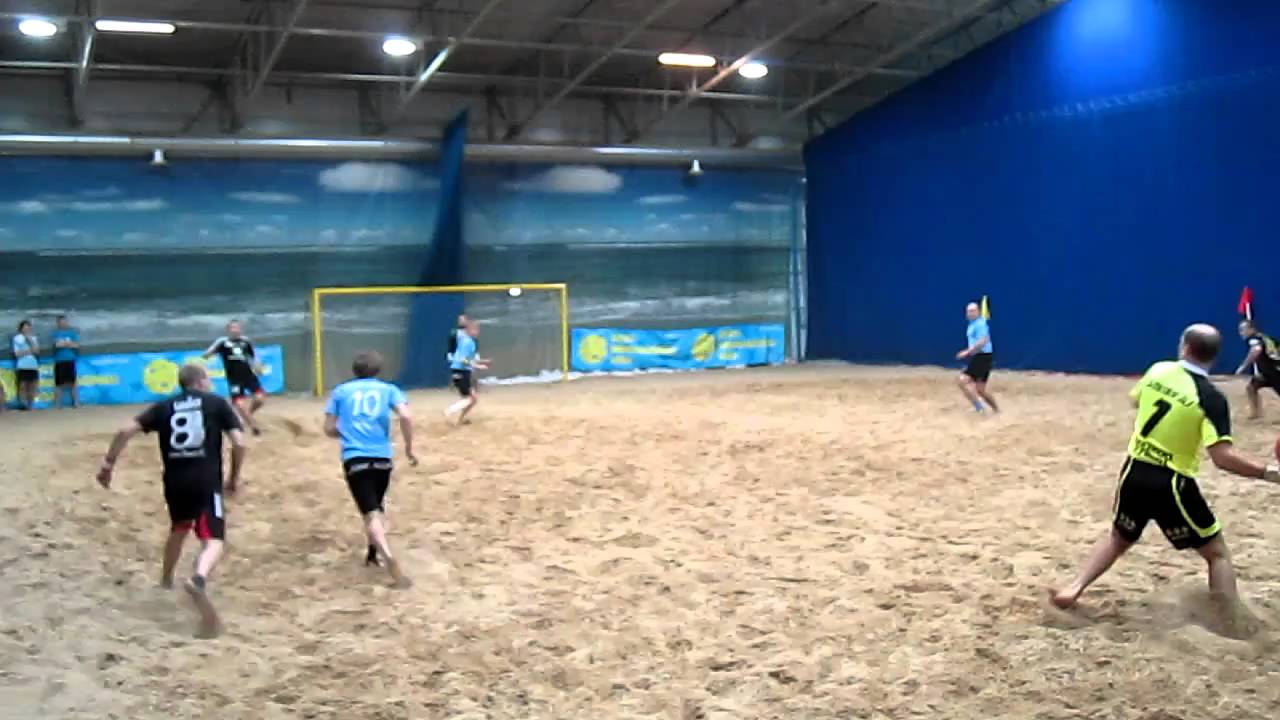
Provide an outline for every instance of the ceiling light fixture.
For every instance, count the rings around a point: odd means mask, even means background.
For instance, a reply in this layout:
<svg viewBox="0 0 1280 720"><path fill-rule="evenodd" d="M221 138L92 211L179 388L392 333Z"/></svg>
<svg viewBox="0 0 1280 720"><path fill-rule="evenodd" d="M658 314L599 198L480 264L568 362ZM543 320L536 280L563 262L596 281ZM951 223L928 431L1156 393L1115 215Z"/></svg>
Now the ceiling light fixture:
<svg viewBox="0 0 1280 720"><path fill-rule="evenodd" d="M708 55L669 52L664 52L657 57L660 64L671 66L705 68L714 67L716 63L716 58Z"/></svg>
<svg viewBox="0 0 1280 720"><path fill-rule="evenodd" d="M172 34L176 31L176 27L173 23L162 22L140 21L101 19L95 21L94 25L97 31L111 33L158 34Z"/></svg>
<svg viewBox="0 0 1280 720"><path fill-rule="evenodd" d="M19 24L19 29L22 34L31 37L44 38L54 36L58 31L58 26L47 20L40 18L29 18L22 20Z"/></svg>
<svg viewBox="0 0 1280 720"><path fill-rule="evenodd" d="M385 39L382 45L383 52L391 56L402 57L414 54L418 49L417 44L413 41L406 38L393 36Z"/></svg>
<svg viewBox="0 0 1280 720"><path fill-rule="evenodd" d="M762 63L754 62L743 64L739 69L739 73L743 78L755 80L765 77L768 73L768 67Z"/></svg>

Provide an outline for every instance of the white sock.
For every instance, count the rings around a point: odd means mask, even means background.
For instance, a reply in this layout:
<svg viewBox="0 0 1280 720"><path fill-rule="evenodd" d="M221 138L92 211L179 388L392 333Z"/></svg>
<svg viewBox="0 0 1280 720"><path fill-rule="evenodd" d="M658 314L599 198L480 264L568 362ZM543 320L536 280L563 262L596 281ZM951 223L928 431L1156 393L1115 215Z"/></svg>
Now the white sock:
<svg viewBox="0 0 1280 720"><path fill-rule="evenodd" d="M467 407L469 403L469 399L462 399L449 406L444 413L447 415L452 415L461 411Z"/></svg>

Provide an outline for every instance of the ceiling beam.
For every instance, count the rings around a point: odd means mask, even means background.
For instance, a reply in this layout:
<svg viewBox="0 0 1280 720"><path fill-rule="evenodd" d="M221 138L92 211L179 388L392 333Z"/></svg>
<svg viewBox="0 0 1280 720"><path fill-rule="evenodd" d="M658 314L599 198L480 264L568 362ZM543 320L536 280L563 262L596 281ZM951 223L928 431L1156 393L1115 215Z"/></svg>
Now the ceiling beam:
<svg viewBox="0 0 1280 720"><path fill-rule="evenodd" d="M277 36L274 43L258 68L257 72L246 91L242 101L245 105L251 102L261 90L282 54L289 37L308 4L309 0L292 0L292 4L283 24L279 27Z"/></svg>
<svg viewBox="0 0 1280 720"><path fill-rule="evenodd" d="M611 47L581 71L550 98L539 104L525 117L509 127L505 135L505 140L510 141L519 138L530 124L545 112L559 103L572 92L579 87L619 50L627 46L648 25L657 20L684 0L664 0Z"/></svg>
<svg viewBox="0 0 1280 720"><path fill-rule="evenodd" d="M449 39L447 43L425 67L420 71L412 84L401 96L398 104L385 119L386 124L391 124L406 110L416 96L439 71L452 53L479 28L486 18L504 0L488 0L482 8L471 20L461 34Z"/></svg>
<svg viewBox="0 0 1280 720"><path fill-rule="evenodd" d="M979 14L990 12L993 7L1009 0L978 0L970 4L967 9L929 26L900 45L882 55L870 64L873 68L897 61L914 50L937 40L954 28L963 24L971 18ZM790 120L804 113L810 108L815 106L869 76L870 72L858 72L844 77L786 111L781 118L785 121Z"/></svg>
<svg viewBox="0 0 1280 720"><path fill-rule="evenodd" d="M183 157L260 157L422 159L440 152L439 142L419 139L381 139L344 137L262 138L134 136L119 135L0 134L0 154L144 156L156 148ZM468 162L572 163L576 164L686 166L694 159L720 167L751 167L775 169L802 169L803 165L797 148L745 149L702 147L629 147L468 143L464 153Z"/></svg>
<svg viewBox="0 0 1280 720"><path fill-rule="evenodd" d="M578 20L594 6L597 0L585 0L568 16L556 19L556 27L549 32L542 35L541 43L552 44L559 38L566 24L560 20ZM533 54L526 54L515 61L498 70L499 74L511 74L528 65L538 58ZM533 22L544 22L550 18L538 17ZM623 26L623 30L631 28L629 23Z"/></svg>
<svg viewBox="0 0 1280 720"><path fill-rule="evenodd" d="M607 47L476 37L451 37L426 34L411 33L402 35L423 45L435 42L448 42L456 39L460 45L516 50L527 49L554 52L589 54L593 55L606 51ZM212 32L263 33L278 31L281 27L271 24L235 23L181 20L166 18L145 18L173 23L177 28ZM335 28L295 26L289 31L292 36L339 37L381 42L390 32ZM863 66L834 60L830 62L790 62L773 60L770 67L777 68L843 73L865 70ZM829 52L838 57L863 47L841 43L819 44L805 42L809 47ZM901 77L919 77L921 73L910 68L874 68L874 74ZM66 25L75 24L92 24L92 19L81 15L45 16L51 21ZM654 51L632 48L621 48L613 55L639 57L651 60L657 55ZM0 20L26 19L26 14L0 11ZM718 60L725 63L732 62L737 56L711 53ZM726 41L742 39L719 35L715 36L703 35L707 40ZM662 32L685 33L690 31L666 29ZM613 26L616 21L599 21ZM623 23L623 27L631 27L632 23ZM493 13L490 17L505 17ZM653 27L645 31L655 31Z"/></svg>
<svg viewBox="0 0 1280 720"><path fill-rule="evenodd" d="M678 102L664 110L635 136L626 140L633 143L649 134L673 114L678 113L721 83L758 55L818 19L847 6L849 0L821 0L818 4L802 14L780 31L768 38L705 81L686 93Z"/></svg>
<svg viewBox="0 0 1280 720"><path fill-rule="evenodd" d="M247 71L224 68L106 63L96 63L93 70L100 76L110 75L133 76L166 75L176 77L232 77L243 74ZM465 91L478 91L488 87L535 88L541 83L564 84L566 80L548 79L520 76L505 76L476 73L460 73L441 71L435 76L437 84ZM404 84L413 80L413 76L385 74L334 73L294 71L276 71L272 75L267 84L314 83L318 85L337 83L368 84ZM685 95L684 90L640 87L582 85L575 92L584 96L648 97L677 99ZM702 96L705 100L763 105L774 105L800 102L805 98L758 94L709 91ZM74 70L76 63L60 61L0 61L0 69L23 73Z"/></svg>
<svg viewBox="0 0 1280 720"><path fill-rule="evenodd" d="M93 50L96 38L96 27L90 22L81 26L78 38L76 67L72 73L70 93L72 117L75 127L81 127L85 121L84 97L92 67ZM77 10L83 9L84 15L91 18L95 16L95 0L83 0L77 3Z"/></svg>

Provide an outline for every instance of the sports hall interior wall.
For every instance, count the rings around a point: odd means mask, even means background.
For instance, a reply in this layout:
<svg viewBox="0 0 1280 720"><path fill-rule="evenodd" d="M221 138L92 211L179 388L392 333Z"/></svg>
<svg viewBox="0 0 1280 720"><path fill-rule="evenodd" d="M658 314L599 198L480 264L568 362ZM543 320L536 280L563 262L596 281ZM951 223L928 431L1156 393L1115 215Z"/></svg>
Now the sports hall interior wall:
<svg viewBox="0 0 1280 720"><path fill-rule="evenodd" d="M288 387L303 391L311 386L309 293L314 286L412 284L420 278L436 226L440 179L434 162L174 159L163 169L149 166L146 158L0 157L0 265L9 270L0 288L0 317L13 326L24 316L35 320L38 334L48 334L55 314L69 310L82 330L85 352L204 348L232 316L242 320L254 341L284 344ZM458 283L569 282L572 323L577 326L657 328L788 320L788 271L802 191L798 172L711 169L695 181L682 168L505 164L476 164L464 168L465 274ZM504 378L559 368L559 314L553 298L530 293L518 301L499 293L467 297L467 309L486 323L481 347ZM326 353L335 360L326 377L344 376L351 351L370 346L398 359L409 313L407 297L326 299Z"/></svg>
<svg viewBox="0 0 1280 720"><path fill-rule="evenodd" d="M997 366L1106 373L1140 373L1151 361L1174 353L1177 333L1189 322L1210 321L1229 333L1221 370L1240 359L1230 340L1241 286L1252 285L1262 326L1280 315L1280 289L1268 283L1280 206L1272 196L1280 145L1280 48L1273 30L1280 26L1280 4L1266 0L1073 0L813 141L806 147L810 306L808 356L872 363L949 364L964 342L964 302L990 295Z"/></svg>

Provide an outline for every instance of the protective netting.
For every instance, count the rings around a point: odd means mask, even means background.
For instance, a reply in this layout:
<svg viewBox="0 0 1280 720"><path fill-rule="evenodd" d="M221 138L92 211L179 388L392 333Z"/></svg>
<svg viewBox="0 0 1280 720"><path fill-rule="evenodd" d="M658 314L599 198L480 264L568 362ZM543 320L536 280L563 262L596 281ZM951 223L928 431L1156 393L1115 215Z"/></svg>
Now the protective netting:
<svg viewBox="0 0 1280 720"><path fill-rule="evenodd" d="M448 334L456 322L456 310L460 308L480 323L479 354L493 361L489 370L478 372L479 379L558 378L562 365L561 295L558 291L526 290L516 297L503 290L426 294L440 311L435 317L422 313L419 293L326 295L321 298L321 358L325 391L351 377L351 361L356 353L366 350L377 350L385 359L383 378L394 382L410 376L428 376L443 386L447 378ZM409 351L413 331L430 333L418 349ZM406 363L423 363L417 368L409 368ZM415 301L420 305L414 313Z"/></svg>

